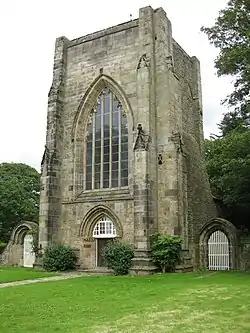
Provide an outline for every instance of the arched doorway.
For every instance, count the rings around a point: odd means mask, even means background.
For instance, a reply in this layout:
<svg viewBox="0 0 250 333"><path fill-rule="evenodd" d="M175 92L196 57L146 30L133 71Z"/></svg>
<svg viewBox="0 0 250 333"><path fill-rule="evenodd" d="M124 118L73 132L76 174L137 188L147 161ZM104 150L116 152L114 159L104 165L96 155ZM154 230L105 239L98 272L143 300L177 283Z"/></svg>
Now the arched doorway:
<svg viewBox="0 0 250 333"><path fill-rule="evenodd" d="M205 268L212 270L227 270L238 269L238 255L239 257L238 248L238 232L235 226L231 222L226 220L218 217L213 219L206 222L202 227L200 231L199 251L200 261L200 267Z"/></svg>
<svg viewBox="0 0 250 333"><path fill-rule="evenodd" d="M102 253L103 248L104 248L108 241L109 241L117 237L117 234L116 229L114 224L107 216L103 216L96 224L93 231L93 238L95 238L96 242L96 266L99 267L104 267L105 265L104 259Z"/></svg>
<svg viewBox="0 0 250 333"><path fill-rule="evenodd" d="M229 270L230 268L230 256L229 241L227 235L223 232L219 230L213 232L210 236L208 240L208 266L209 270Z"/></svg>
<svg viewBox="0 0 250 333"><path fill-rule="evenodd" d="M24 236L23 247L23 266L26 267L33 267L33 265L35 261L35 254L33 250L33 237L31 234L27 234Z"/></svg>

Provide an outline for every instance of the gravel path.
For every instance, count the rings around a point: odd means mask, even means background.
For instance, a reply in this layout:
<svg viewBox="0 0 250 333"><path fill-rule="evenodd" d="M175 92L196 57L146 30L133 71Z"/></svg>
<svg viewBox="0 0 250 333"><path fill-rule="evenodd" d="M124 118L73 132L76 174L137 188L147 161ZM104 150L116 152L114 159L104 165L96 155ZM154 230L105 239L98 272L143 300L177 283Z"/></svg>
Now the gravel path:
<svg viewBox="0 0 250 333"><path fill-rule="evenodd" d="M88 276L88 274L84 273L67 273L57 276L47 277L34 279L26 280L11 282L4 283L0 283L0 288L4 288L8 287L25 285L30 284L45 282L56 281L64 280L68 279L79 278L83 276Z"/></svg>

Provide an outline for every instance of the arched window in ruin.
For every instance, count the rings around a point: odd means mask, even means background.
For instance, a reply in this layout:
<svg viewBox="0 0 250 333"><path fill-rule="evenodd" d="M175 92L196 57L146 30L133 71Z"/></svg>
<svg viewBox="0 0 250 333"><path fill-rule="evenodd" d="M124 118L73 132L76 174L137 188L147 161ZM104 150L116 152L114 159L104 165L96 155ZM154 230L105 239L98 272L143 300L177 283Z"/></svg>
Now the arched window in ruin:
<svg viewBox="0 0 250 333"><path fill-rule="evenodd" d="M87 131L87 135L85 155L86 156L85 167L85 190L120 188L127 187L128 185L128 132L127 119L121 103L112 91L108 88L104 88L98 97L90 119Z"/></svg>

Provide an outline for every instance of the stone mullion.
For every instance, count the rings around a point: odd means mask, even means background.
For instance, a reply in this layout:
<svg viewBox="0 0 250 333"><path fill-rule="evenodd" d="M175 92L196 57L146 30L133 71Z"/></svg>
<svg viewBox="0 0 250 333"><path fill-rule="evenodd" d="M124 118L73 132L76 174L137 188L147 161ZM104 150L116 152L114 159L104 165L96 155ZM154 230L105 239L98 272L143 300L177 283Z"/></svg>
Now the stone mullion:
<svg viewBox="0 0 250 333"><path fill-rule="evenodd" d="M109 171L109 188L113 187L112 186L112 129L113 105L114 98L113 93L110 93L110 102L109 119L110 128L109 137Z"/></svg>
<svg viewBox="0 0 250 333"><path fill-rule="evenodd" d="M93 115L92 126L92 189L96 188L95 187L95 114Z"/></svg>

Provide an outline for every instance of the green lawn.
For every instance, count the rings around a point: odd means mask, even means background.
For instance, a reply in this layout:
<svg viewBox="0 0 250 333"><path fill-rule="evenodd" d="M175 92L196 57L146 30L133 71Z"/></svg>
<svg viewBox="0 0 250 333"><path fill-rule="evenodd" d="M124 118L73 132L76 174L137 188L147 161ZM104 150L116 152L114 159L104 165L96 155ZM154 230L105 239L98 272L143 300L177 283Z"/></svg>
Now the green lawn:
<svg viewBox="0 0 250 333"><path fill-rule="evenodd" d="M57 275L54 273L50 273L37 270L32 269L34 268L13 267L1 267L0 265L0 283L19 281L22 280L33 279L50 276Z"/></svg>
<svg viewBox="0 0 250 333"><path fill-rule="evenodd" d="M172 274L163 276L143 277L86 277L68 280L0 289L0 333L52 333L56 332L65 333L163 333L175 332L180 333L228 333L250 333L250 274L240 273L192 274Z"/></svg>

